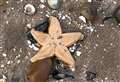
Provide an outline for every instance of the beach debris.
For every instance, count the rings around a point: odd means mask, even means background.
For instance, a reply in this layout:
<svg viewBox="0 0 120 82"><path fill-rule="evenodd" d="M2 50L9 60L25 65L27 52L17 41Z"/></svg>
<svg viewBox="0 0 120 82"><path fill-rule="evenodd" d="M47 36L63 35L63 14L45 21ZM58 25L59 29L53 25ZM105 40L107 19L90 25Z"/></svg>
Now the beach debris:
<svg viewBox="0 0 120 82"><path fill-rule="evenodd" d="M26 4L24 7L24 13L28 15L33 15L36 11L35 7L31 4Z"/></svg>
<svg viewBox="0 0 120 82"><path fill-rule="evenodd" d="M83 21L85 23L87 23L87 21L85 17L83 16L79 16L79 19Z"/></svg>

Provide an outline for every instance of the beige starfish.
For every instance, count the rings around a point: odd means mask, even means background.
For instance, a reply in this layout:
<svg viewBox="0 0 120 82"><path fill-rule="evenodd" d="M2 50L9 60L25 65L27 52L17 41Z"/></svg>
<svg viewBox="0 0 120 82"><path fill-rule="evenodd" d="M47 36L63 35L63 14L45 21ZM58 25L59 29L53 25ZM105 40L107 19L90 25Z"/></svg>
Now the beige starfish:
<svg viewBox="0 0 120 82"><path fill-rule="evenodd" d="M68 49L66 48L68 47L74 43L79 40L82 40L84 36L80 32L66 33L62 33L61 27L59 22L57 18L52 16L49 19L49 23L50 23L48 31L49 31L48 34L42 32L36 31L33 29L32 28L31 33L35 39L38 43L38 44L42 45L42 48L40 49L36 55L31 58L31 62L35 62L39 60L43 60L42 59L55 56L60 60L67 64L69 64L67 65L71 68L74 68L75 66L75 62L70 53Z"/></svg>

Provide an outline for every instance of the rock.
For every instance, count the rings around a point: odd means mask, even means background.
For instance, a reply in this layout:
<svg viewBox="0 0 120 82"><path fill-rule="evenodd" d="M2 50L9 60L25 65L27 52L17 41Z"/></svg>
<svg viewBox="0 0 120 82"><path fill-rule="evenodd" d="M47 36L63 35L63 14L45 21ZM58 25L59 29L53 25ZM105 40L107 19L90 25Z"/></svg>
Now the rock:
<svg viewBox="0 0 120 82"><path fill-rule="evenodd" d="M89 81L90 81L96 78L96 73L90 71L86 71L87 77L86 75L86 80Z"/></svg>
<svg viewBox="0 0 120 82"><path fill-rule="evenodd" d="M60 0L47 0L47 4L48 4L50 8L54 9L58 9L60 6L60 2L61 4Z"/></svg>
<svg viewBox="0 0 120 82"><path fill-rule="evenodd" d="M26 4L24 8L24 13L28 15L33 15L36 11L35 7L31 4Z"/></svg>
<svg viewBox="0 0 120 82"><path fill-rule="evenodd" d="M58 60L55 59L53 60L54 66L52 74L52 77L57 80L60 80L65 78L69 78L74 79L74 76L73 71L67 68L65 68L61 66L61 62Z"/></svg>

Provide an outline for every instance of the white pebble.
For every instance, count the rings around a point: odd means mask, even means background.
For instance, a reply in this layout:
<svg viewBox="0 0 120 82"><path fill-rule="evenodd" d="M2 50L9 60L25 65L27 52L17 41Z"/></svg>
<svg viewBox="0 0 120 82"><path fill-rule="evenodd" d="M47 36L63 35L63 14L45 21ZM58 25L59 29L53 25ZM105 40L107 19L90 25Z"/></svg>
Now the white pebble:
<svg viewBox="0 0 120 82"><path fill-rule="evenodd" d="M8 55L4 53L2 55L5 57Z"/></svg>
<svg viewBox="0 0 120 82"><path fill-rule="evenodd" d="M40 8L42 9L46 7L45 6L44 4L40 4Z"/></svg>
<svg viewBox="0 0 120 82"><path fill-rule="evenodd" d="M47 1L45 0L40 0L41 3L45 3Z"/></svg>
<svg viewBox="0 0 120 82"><path fill-rule="evenodd" d="M30 48L32 48L32 45L29 45Z"/></svg>
<svg viewBox="0 0 120 82"><path fill-rule="evenodd" d="M33 44L32 45L32 49L36 51L37 51L39 50L40 49Z"/></svg>
<svg viewBox="0 0 120 82"><path fill-rule="evenodd" d="M63 15L61 19L63 20L67 17L64 16Z"/></svg>
<svg viewBox="0 0 120 82"><path fill-rule="evenodd" d="M80 51L76 51L76 55L79 56L81 55L81 52Z"/></svg>
<svg viewBox="0 0 120 82"><path fill-rule="evenodd" d="M10 61L8 61L7 63L9 66L10 62Z"/></svg>
<svg viewBox="0 0 120 82"><path fill-rule="evenodd" d="M105 77L105 80L109 79L107 78L109 77Z"/></svg>
<svg viewBox="0 0 120 82"><path fill-rule="evenodd" d="M5 66L2 64L1 67L2 68Z"/></svg>
<svg viewBox="0 0 120 82"><path fill-rule="evenodd" d="M80 18L85 24L86 22L86 18L83 16L79 16L79 20Z"/></svg>
<svg viewBox="0 0 120 82"><path fill-rule="evenodd" d="M18 60L17 62L19 65L20 61L20 60Z"/></svg>
<svg viewBox="0 0 120 82"><path fill-rule="evenodd" d="M14 7L10 8L13 10L14 10Z"/></svg>
<svg viewBox="0 0 120 82"><path fill-rule="evenodd" d="M30 23L26 25L30 30L32 27L31 23Z"/></svg>
<svg viewBox="0 0 120 82"><path fill-rule="evenodd" d="M75 68L70 69L74 72L75 70Z"/></svg>

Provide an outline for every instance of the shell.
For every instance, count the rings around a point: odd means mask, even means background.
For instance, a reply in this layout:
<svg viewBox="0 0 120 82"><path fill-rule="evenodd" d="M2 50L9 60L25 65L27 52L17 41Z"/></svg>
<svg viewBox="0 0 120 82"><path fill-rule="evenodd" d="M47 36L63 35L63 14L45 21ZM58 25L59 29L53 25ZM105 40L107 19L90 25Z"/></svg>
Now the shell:
<svg viewBox="0 0 120 82"><path fill-rule="evenodd" d="M29 15L33 15L36 11L35 7L31 4L26 4L28 5L25 5L24 9L24 13Z"/></svg>
<svg viewBox="0 0 120 82"><path fill-rule="evenodd" d="M50 8L54 9L58 9L60 6L60 0L47 0L47 2Z"/></svg>

